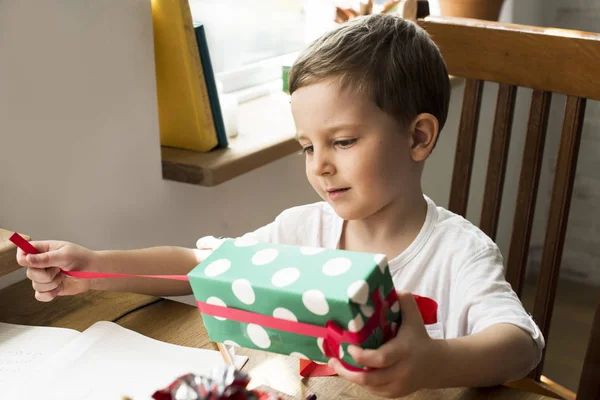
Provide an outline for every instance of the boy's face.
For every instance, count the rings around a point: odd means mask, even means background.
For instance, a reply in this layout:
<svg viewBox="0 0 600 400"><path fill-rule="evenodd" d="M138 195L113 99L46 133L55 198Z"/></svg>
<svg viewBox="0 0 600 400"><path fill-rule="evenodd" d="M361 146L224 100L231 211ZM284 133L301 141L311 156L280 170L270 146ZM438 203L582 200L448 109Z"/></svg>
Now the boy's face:
<svg viewBox="0 0 600 400"><path fill-rule="evenodd" d="M391 204L402 203L404 194L408 191L420 190L420 167L411 157L411 137L396 120L381 110L367 98L348 90L341 91L335 81L327 80L297 89L291 97L291 106L297 132L298 141L304 150L306 162L306 173L309 181L318 194L331 205L339 216L345 220L366 219Z"/></svg>

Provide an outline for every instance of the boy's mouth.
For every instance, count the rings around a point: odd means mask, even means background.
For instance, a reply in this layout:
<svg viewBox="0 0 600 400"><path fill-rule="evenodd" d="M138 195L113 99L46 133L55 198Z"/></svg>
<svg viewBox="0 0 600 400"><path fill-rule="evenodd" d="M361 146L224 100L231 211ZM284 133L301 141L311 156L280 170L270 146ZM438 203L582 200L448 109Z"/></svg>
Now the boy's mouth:
<svg viewBox="0 0 600 400"><path fill-rule="evenodd" d="M349 187L345 188L335 188L327 189L325 190L329 193L344 192L350 189Z"/></svg>
<svg viewBox="0 0 600 400"><path fill-rule="evenodd" d="M339 199L343 197L350 189L349 187L347 188L335 188L327 189L328 196L331 201L334 201Z"/></svg>

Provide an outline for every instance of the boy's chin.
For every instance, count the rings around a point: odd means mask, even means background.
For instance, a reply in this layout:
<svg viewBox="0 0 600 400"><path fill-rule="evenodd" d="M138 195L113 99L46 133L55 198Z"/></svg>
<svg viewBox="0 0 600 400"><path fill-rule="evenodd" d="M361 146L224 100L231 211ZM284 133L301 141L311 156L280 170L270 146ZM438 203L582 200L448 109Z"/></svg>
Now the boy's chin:
<svg viewBox="0 0 600 400"><path fill-rule="evenodd" d="M332 207L337 215L344 220L355 220L364 218L364 213L359 212L362 211L356 207L349 204L340 204L333 202L328 202Z"/></svg>

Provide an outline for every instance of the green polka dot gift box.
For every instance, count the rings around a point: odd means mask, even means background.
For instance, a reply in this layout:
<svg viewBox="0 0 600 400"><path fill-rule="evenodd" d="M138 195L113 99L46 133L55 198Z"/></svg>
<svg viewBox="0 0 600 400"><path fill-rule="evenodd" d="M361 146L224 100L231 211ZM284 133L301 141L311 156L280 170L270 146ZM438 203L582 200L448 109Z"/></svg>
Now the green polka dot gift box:
<svg viewBox="0 0 600 400"><path fill-rule="evenodd" d="M377 348L395 334L400 320L400 310L385 255L349 251L252 242L246 239L227 239L206 259L189 273L188 277L209 335L212 341L300 357L324 363L331 357L339 358L347 367L361 368L346 351L349 344L355 344L365 348Z"/></svg>

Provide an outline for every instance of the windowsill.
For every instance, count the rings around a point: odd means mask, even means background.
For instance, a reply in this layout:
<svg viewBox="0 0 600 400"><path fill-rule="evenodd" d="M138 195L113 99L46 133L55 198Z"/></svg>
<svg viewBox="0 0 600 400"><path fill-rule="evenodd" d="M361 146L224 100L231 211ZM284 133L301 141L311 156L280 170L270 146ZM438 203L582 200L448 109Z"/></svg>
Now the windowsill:
<svg viewBox="0 0 600 400"><path fill-rule="evenodd" d="M234 178L240 175L277 160L300 150L299 146L295 139L295 130L289 104L289 95L283 92L275 92L243 103L238 106L237 118L238 122L238 136L229 140L229 147L204 153L165 147L161 147L163 178L165 179L205 186L214 186Z"/></svg>
<svg viewBox="0 0 600 400"><path fill-rule="evenodd" d="M282 92L275 92L240 104L238 108L237 118L238 122L238 136L229 140L229 147L204 153L166 147L161 147L162 169L164 179L204 186L214 186L232 179L245 173L299 151L300 147L295 138L295 129L289 105L289 95ZM465 80L455 77L450 77L452 88L459 85Z"/></svg>

